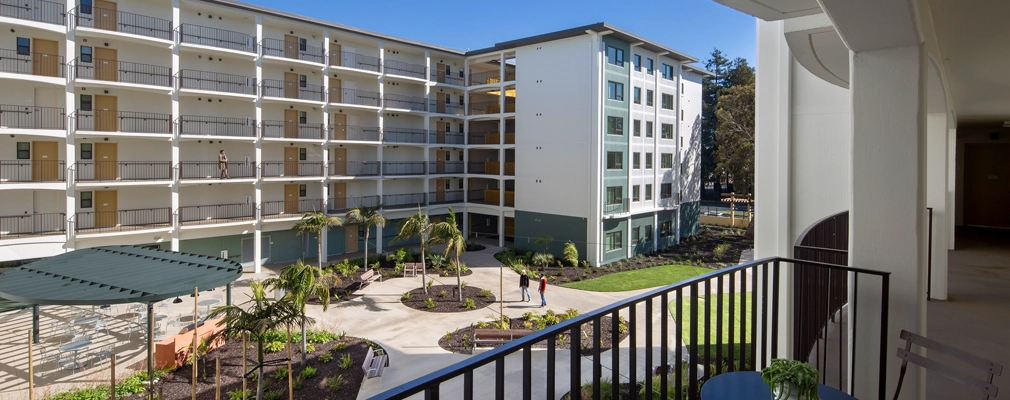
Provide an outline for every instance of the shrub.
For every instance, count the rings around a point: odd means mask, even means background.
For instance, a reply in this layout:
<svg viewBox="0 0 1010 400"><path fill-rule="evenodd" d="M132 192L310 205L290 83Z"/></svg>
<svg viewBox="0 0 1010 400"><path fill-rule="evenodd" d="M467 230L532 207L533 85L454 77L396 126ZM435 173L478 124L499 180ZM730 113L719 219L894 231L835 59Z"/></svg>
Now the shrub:
<svg viewBox="0 0 1010 400"><path fill-rule="evenodd" d="M264 345L264 351L267 353L274 353L282 351L285 347L285 342L274 341L273 342L269 342Z"/></svg>
<svg viewBox="0 0 1010 400"><path fill-rule="evenodd" d="M482 289L480 295L485 298L491 298L493 295L491 291L487 289Z"/></svg>
<svg viewBox="0 0 1010 400"><path fill-rule="evenodd" d="M532 256L531 261L533 265L540 267L545 267L551 264L554 258L552 254L546 253L537 253Z"/></svg>
<svg viewBox="0 0 1010 400"><path fill-rule="evenodd" d="M590 265L588 261L586 260L582 260L580 264L581 267L584 268L588 268Z"/></svg>
<svg viewBox="0 0 1010 400"><path fill-rule="evenodd" d="M438 254L428 254L428 265L433 268L438 269L442 268L446 264L446 259L444 255Z"/></svg>
<svg viewBox="0 0 1010 400"><path fill-rule="evenodd" d="M343 378L341 374L335 377L331 377L326 379L326 385L331 391L335 392L339 391L343 383Z"/></svg>
<svg viewBox="0 0 1010 400"><path fill-rule="evenodd" d="M274 371L273 375L272 375L275 380L279 381L287 379L288 373L288 369L285 367L280 367Z"/></svg>
<svg viewBox="0 0 1010 400"><path fill-rule="evenodd" d="M335 344L332 350L337 351L342 351L346 349L347 347L347 343L344 343L343 342Z"/></svg>
<svg viewBox="0 0 1010 400"><path fill-rule="evenodd" d="M469 298L465 299L464 304L463 304L465 309L469 309L471 310L476 308L475 302L472 298Z"/></svg>
<svg viewBox="0 0 1010 400"><path fill-rule="evenodd" d="M432 289L434 281L430 279L429 279L427 283L426 284L427 289L430 290Z"/></svg>
<svg viewBox="0 0 1010 400"><path fill-rule="evenodd" d="M447 341L451 340L451 332L447 331L444 337L445 340Z"/></svg>
<svg viewBox="0 0 1010 400"><path fill-rule="evenodd" d="M726 254L730 247L729 243L724 243L716 246L713 250L713 256L715 260L721 260Z"/></svg>
<svg viewBox="0 0 1010 400"><path fill-rule="evenodd" d="M327 351L319 356L319 361L323 363L328 363L333 360L333 356L331 352Z"/></svg>
<svg viewBox="0 0 1010 400"><path fill-rule="evenodd" d="M347 369L351 366L353 362L352 357L348 354L344 354L340 360L338 364L338 366L342 369Z"/></svg>
<svg viewBox="0 0 1010 400"><path fill-rule="evenodd" d="M443 289L438 294L439 297L443 298L447 296L447 291Z"/></svg>
<svg viewBox="0 0 1010 400"><path fill-rule="evenodd" d="M306 333L308 343L323 344L336 340L337 336L336 334L330 332L324 331L308 330Z"/></svg>
<svg viewBox="0 0 1010 400"><path fill-rule="evenodd" d="M428 309L433 309L435 306L435 304L432 298L428 298L425 302Z"/></svg>
<svg viewBox="0 0 1010 400"><path fill-rule="evenodd" d="M410 291L406 292L404 292L401 297L404 300L408 300L410 299L412 295Z"/></svg>
<svg viewBox="0 0 1010 400"><path fill-rule="evenodd" d="M467 285L467 282L462 280L460 284L462 289L465 289Z"/></svg>
<svg viewBox="0 0 1010 400"><path fill-rule="evenodd" d="M284 396L285 392L281 389L277 389L279 390L269 391L264 393L264 399L269 400L281 400Z"/></svg>
<svg viewBox="0 0 1010 400"><path fill-rule="evenodd" d="M405 264L403 263L396 263L394 268L393 271L394 275L397 276L401 274L403 269L405 266Z"/></svg>
<svg viewBox="0 0 1010 400"><path fill-rule="evenodd" d="M229 400L244 400L252 396L252 390L247 388L244 392L239 389L235 389L237 390L228 391L227 394Z"/></svg>
<svg viewBox="0 0 1010 400"><path fill-rule="evenodd" d="M313 344L311 343L307 343L305 347L306 353L307 354L309 354L315 352L315 348ZM298 348L298 351L301 351L300 345Z"/></svg>
<svg viewBox="0 0 1010 400"><path fill-rule="evenodd" d="M563 257L565 261L572 265L578 265L578 251L575 245L572 241L567 241L564 246L563 253Z"/></svg>
<svg viewBox="0 0 1010 400"><path fill-rule="evenodd" d="M305 379L300 376L294 378L292 384L292 388L295 390L300 390Z"/></svg>

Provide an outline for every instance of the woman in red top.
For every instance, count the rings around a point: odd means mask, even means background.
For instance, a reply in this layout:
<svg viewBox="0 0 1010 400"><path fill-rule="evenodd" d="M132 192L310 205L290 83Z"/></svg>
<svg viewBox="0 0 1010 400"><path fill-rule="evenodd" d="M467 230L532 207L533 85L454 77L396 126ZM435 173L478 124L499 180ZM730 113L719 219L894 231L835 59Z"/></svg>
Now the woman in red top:
<svg viewBox="0 0 1010 400"><path fill-rule="evenodd" d="M546 275L542 275L540 281L539 287L539 291L541 299L541 307L542 307L546 306L546 302L544 294L546 289L547 282Z"/></svg>

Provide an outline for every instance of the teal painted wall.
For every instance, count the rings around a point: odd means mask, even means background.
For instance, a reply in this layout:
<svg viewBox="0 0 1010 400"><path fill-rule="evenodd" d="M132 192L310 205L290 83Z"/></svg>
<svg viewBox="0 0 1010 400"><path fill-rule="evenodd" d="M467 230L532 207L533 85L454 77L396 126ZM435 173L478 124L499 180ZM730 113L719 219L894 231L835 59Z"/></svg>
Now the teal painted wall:
<svg viewBox="0 0 1010 400"><path fill-rule="evenodd" d="M394 220L389 220L383 231L383 246L384 252L387 247L394 246L414 245L420 243L420 239L416 238L408 240L392 242L393 240L399 233L400 226L398 225L405 219L398 219Z"/></svg>
<svg viewBox="0 0 1010 400"><path fill-rule="evenodd" d="M222 250L227 250L229 255L229 259L241 262L241 240L244 238L251 238L253 234L244 234L242 235L236 235L186 240L180 240L179 245L179 251L188 253L219 257Z"/></svg>
<svg viewBox="0 0 1010 400"><path fill-rule="evenodd" d="M644 214L632 216L631 227L639 227L639 240L637 245L634 245L633 254L642 254L652 252L656 237L655 232L650 240L646 241L647 234L647 230L651 231L655 229L653 216L650 212L649 214ZM629 235L632 231L629 228Z"/></svg>
<svg viewBox="0 0 1010 400"><path fill-rule="evenodd" d="M693 202L683 203L680 206L680 234L682 238L697 234L700 228L700 201Z"/></svg>
<svg viewBox="0 0 1010 400"><path fill-rule="evenodd" d="M343 227L335 227L328 230L327 241L327 252L328 256L339 255L345 253L345 231Z"/></svg>
<svg viewBox="0 0 1010 400"><path fill-rule="evenodd" d="M514 223L515 245L519 249L536 252L543 251L532 239L544 235L550 235L554 237L554 241L550 246L550 252L557 257L562 256L565 241L570 240L576 244L580 260L586 259L587 244L587 218L565 216L516 210Z"/></svg>
<svg viewBox="0 0 1010 400"><path fill-rule="evenodd" d="M606 207L607 193L607 187L621 187L621 198L630 198L630 191L628 179L628 168L630 168L630 148L631 126L630 108L631 96L630 76L631 66L631 52L629 44L609 36L604 36L604 77L603 88L604 104L603 133L604 139L601 165L604 171L604 185L601 194L604 206ZM610 116L623 118L623 135L608 135L608 120ZM624 54L624 61L623 66L612 64L607 60L608 46L623 50ZM622 152L623 164L622 169L607 169L607 152ZM623 85L623 101L609 99L608 83L612 81Z"/></svg>
<svg viewBox="0 0 1010 400"><path fill-rule="evenodd" d="M677 211L662 211L657 213L658 224L657 227L661 227L664 221L670 221L672 224L670 236L664 237L657 231L657 241L658 249L662 249L676 244L676 229L678 229L677 220Z"/></svg>
<svg viewBox="0 0 1010 400"><path fill-rule="evenodd" d="M626 219L622 219L618 220L603 220L603 233L600 245L604 249L602 262L607 263L627 258L627 243L629 232L628 224ZM609 233L618 231L622 232L621 239L622 244L621 248L610 251L606 251L605 242L606 244L606 235Z"/></svg>

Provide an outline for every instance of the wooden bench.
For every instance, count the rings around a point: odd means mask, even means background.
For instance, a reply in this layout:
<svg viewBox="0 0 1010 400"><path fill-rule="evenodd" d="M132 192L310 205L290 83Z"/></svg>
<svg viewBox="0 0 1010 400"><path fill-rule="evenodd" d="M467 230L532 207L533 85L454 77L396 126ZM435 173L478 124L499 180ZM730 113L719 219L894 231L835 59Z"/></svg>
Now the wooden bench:
<svg viewBox="0 0 1010 400"><path fill-rule="evenodd" d="M381 377L385 367L388 367L388 356L384 354L380 355L376 355L376 350L369 348L365 359L362 365L362 368L367 378Z"/></svg>
<svg viewBox="0 0 1010 400"><path fill-rule="evenodd" d="M505 330L497 329L475 329L473 336L473 346L475 350L478 345L489 345L491 346L505 344L511 341L525 336L533 332L532 330L520 329L509 329Z"/></svg>
<svg viewBox="0 0 1010 400"><path fill-rule="evenodd" d="M423 263L404 263L403 276L406 277L409 271L413 277L416 277L418 273L423 270Z"/></svg>
<svg viewBox="0 0 1010 400"><path fill-rule="evenodd" d="M382 277L381 274L376 273L374 269L369 269L361 275L360 279L363 285L365 285L377 280L381 281Z"/></svg>

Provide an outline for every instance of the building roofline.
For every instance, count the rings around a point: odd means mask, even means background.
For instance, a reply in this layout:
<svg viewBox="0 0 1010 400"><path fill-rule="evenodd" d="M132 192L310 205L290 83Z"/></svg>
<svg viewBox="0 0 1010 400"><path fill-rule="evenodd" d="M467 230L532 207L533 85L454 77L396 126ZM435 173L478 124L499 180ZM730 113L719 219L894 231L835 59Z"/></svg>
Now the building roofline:
<svg viewBox="0 0 1010 400"><path fill-rule="evenodd" d="M716 77L715 73L709 71L699 67L695 65L689 65L685 64L684 67L686 70L693 71L705 76L710 77Z"/></svg>

